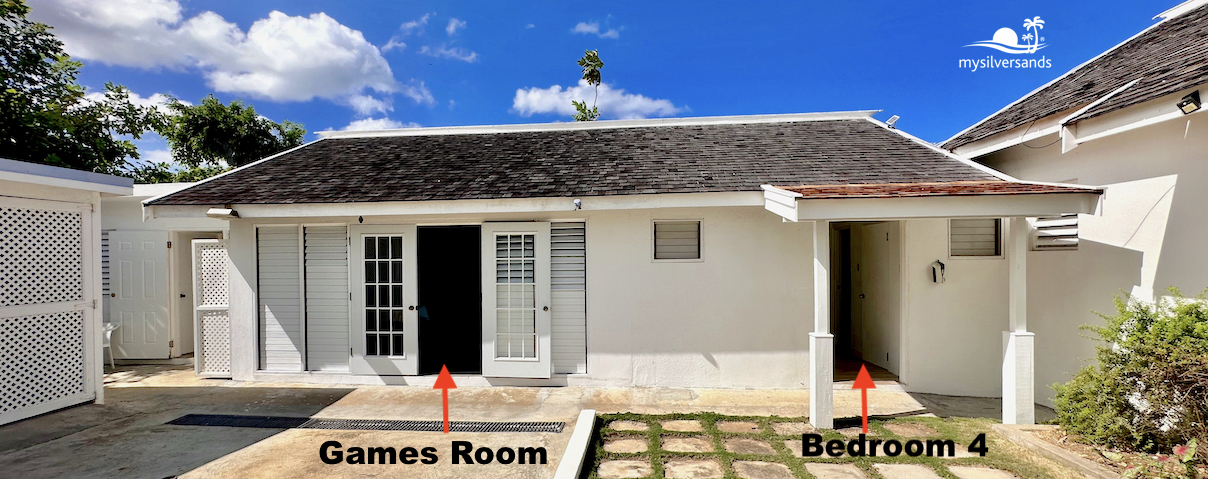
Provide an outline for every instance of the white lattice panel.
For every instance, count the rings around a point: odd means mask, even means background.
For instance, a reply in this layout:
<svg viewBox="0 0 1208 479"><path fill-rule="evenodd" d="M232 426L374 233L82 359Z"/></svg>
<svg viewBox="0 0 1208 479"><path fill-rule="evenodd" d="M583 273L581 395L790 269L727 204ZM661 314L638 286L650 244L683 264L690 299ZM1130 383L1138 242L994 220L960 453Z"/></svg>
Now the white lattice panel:
<svg viewBox="0 0 1208 479"><path fill-rule="evenodd" d="M198 293L198 306L224 306L229 304L228 293L228 267L229 259L226 247L220 243L199 243L196 250L198 257L194 259L200 267L197 268L198 276L196 280L200 286Z"/></svg>
<svg viewBox="0 0 1208 479"><path fill-rule="evenodd" d="M201 361L200 372L209 375L230 374L230 324L228 311L201 311L199 315L202 354L200 356Z"/></svg>
<svg viewBox="0 0 1208 479"><path fill-rule="evenodd" d="M84 395L86 391L83 335L83 315L81 311L68 311L34 316L0 318L0 423L11 422L5 419L20 414L21 410Z"/></svg>
<svg viewBox="0 0 1208 479"><path fill-rule="evenodd" d="M0 307L75 301L83 300L82 247L82 217L80 212L56 211L0 206Z"/></svg>

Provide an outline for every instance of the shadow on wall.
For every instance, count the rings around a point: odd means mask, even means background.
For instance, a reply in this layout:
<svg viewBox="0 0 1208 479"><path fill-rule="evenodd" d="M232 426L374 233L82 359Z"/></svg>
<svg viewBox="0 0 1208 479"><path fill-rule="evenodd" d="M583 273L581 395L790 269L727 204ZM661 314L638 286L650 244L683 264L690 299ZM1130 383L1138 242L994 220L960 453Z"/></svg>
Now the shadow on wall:
<svg viewBox="0 0 1208 479"><path fill-rule="evenodd" d="M1124 295L1140 283L1143 252L1083 239L1077 251L1041 251L1029 253L1028 282L1028 329L1035 333L1036 401L1042 404L1052 405L1052 384L1067 382L1074 373L1094 360L1096 343L1080 327L1087 324L1102 324L1102 320L1095 312L1114 313L1113 295Z"/></svg>
<svg viewBox="0 0 1208 479"><path fill-rule="evenodd" d="M299 416L312 416L347 395L353 389L333 388L202 387L127 387L106 389L106 405L90 404L62 410L0 427L0 468L7 477L75 477L79 478L140 477L174 477L275 435L284 430L228 427L171 426L164 423L190 413Z"/></svg>
<svg viewBox="0 0 1208 479"><path fill-rule="evenodd" d="M1190 170L1180 173L1174 181L1179 187L1171 187L1169 193L1172 197L1163 235L1158 239L1160 252L1152 287L1155 298L1167 294L1167 287L1177 287L1183 294L1196 295L1208 287L1208 253L1205 249L1204 239L1208 232L1208 222L1204 221L1204 207L1208 202L1208 174L1201 166L1201 170Z"/></svg>

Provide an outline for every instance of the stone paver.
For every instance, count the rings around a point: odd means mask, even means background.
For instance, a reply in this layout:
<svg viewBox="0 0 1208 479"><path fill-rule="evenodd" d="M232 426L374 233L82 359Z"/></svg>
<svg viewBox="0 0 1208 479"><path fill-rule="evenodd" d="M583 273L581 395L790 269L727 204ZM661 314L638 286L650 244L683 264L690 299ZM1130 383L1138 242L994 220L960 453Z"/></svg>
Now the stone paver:
<svg viewBox="0 0 1208 479"><path fill-rule="evenodd" d="M713 459L705 460L689 459L691 460L673 460L666 463L664 469L666 477L672 479L715 479L723 477L723 470L719 462Z"/></svg>
<svg viewBox="0 0 1208 479"><path fill-rule="evenodd" d="M1017 479L1016 476L1006 471L996 469L980 467L958 466L948 466L949 471L961 479Z"/></svg>
<svg viewBox="0 0 1208 479"><path fill-rule="evenodd" d="M856 438L863 433L863 429L861 425L860 427L854 427L837 429L836 431L845 436L851 438ZM873 437L877 436L877 432L870 427L869 431L866 435L866 437Z"/></svg>
<svg viewBox="0 0 1208 479"><path fill-rule="evenodd" d="M597 475L603 478L613 479L646 477L652 474L653 470L647 461L631 460L614 460L601 462L597 471Z"/></svg>
<svg viewBox="0 0 1208 479"><path fill-rule="evenodd" d="M936 436L940 433L935 429L926 425L911 423L891 423L884 424L885 428L897 435L907 438L932 437Z"/></svg>
<svg viewBox="0 0 1208 479"><path fill-rule="evenodd" d="M620 431L646 431L650 428L645 422L622 420L617 421L612 421L609 425L610 428Z"/></svg>
<svg viewBox="0 0 1208 479"><path fill-rule="evenodd" d="M791 452L794 457L802 457L802 443L800 439L794 439L792 440L785 440L784 443L787 449Z"/></svg>
<svg viewBox="0 0 1208 479"><path fill-rule="evenodd" d="M874 464L872 467L886 479L942 479L933 469L924 466L915 464Z"/></svg>
<svg viewBox="0 0 1208 479"><path fill-rule="evenodd" d="M648 442L646 438L622 438L607 441L604 446L604 450L608 452L619 453L634 453L645 452L648 448Z"/></svg>
<svg viewBox="0 0 1208 479"><path fill-rule="evenodd" d="M700 432L704 430L700 422L696 420L670 420L661 422L661 425L664 430L680 432Z"/></svg>
<svg viewBox="0 0 1208 479"><path fill-rule="evenodd" d="M758 423L747 421L723 421L717 423L717 427L720 431L730 433L761 433L761 428Z"/></svg>
<svg viewBox="0 0 1208 479"><path fill-rule="evenodd" d="M665 437L662 438L662 449L673 452L711 452L715 450L710 439L703 437Z"/></svg>
<svg viewBox="0 0 1208 479"><path fill-rule="evenodd" d="M777 453L772 446L763 441L754 439L737 437L725 440L725 449L730 452L741 454L773 455Z"/></svg>
<svg viewBox="0 0 1208 479"><path fill-rule="evenodd" d="M772 426L776 434L783 435L798 435L816 432L816 429L810 424L803 422L783 422L779 423L773 423Z"/></svg>
<svg viewBox="0 0 1208 479"><path fill-rule="evenodd" d="M735 461L732 465L736 475L743 479L795 479L790 469L785 464L757 461Z"/></svg>
<svg viewBox="0 0 1208 479"><path fill-rule="evenodd" d="M806 463L805 468L809 473L819 479L865 479L866 477L863 471L856 466L851 464Z"/></svg>

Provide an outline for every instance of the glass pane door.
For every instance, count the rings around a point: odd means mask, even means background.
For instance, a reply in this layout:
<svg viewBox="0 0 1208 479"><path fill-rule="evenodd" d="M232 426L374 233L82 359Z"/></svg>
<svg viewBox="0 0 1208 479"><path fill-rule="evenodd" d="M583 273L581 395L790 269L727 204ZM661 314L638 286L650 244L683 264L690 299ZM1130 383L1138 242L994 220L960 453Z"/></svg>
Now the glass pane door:
<svg viewBox="0 0 1208 479"><path fill-rule="evenodd" d="M545 222L525 222L521 223L487 223L483 225L483 313L483 376L503 377L549 378L551 374L550 312L550 224Z"/></svg>
<svg viewBox="0 0 1208 479"><path fill-rule="evenodd" d="M417 285L414 226L358 226L350 227L350 235L354 244L353 298L355 315L352 369L357 373L385 375L399 374L412 375L418 372L418 323L415 308Z"/></svg>

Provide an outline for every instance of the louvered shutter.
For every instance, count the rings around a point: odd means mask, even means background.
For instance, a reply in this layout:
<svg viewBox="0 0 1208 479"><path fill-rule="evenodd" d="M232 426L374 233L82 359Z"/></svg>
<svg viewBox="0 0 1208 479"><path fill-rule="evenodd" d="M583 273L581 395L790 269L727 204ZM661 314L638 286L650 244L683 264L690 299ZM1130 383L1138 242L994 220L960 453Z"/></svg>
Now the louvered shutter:
<svg viewBox="0 0 1208 479"><path fill-rule="evenodd" d="M700 221L655 221L654 226L654 259L700 259Z"/></svg>
<svg viewBox="0 0 1208 479"><path fill-rule="evenodd" d="M261 369L273 371L302 371L302 347L303 341L301 324L302 316L299 228L295 226L275 227L259 227L257 235L259 307L259 355Z"/></svg>
<svg viewBox="0 0 1208 479"><path fill-rule="evenodd" d="M586 271L585 222L556 222L551 224L551 283L552 360L555 373L586 374Z"/></svg>
<svg viewBox="0 0 1208 479"><path fill-rule="evenodd" d="M307 369L317 371L349 371L349 323L348 232L346 226L308 226L304 228L305 254L305 290Z"/></svg>
<svg viewBox="0 0 1208 479"><path fill-rule="evenodd" d="M1032 223L1034 228L1033 245L1033 250L1039 251L1052 250L1076 250L1079 244L1078 231L1078 214L1067 214L1062 216L1036 218Z"/></svg>
<svg viewBox="0 0 1208 479"><path fill-rule="evenodd" d="M989 218L987 219L950 219L950 256L997 256L1001 254L1001 218Z"/></svg>

